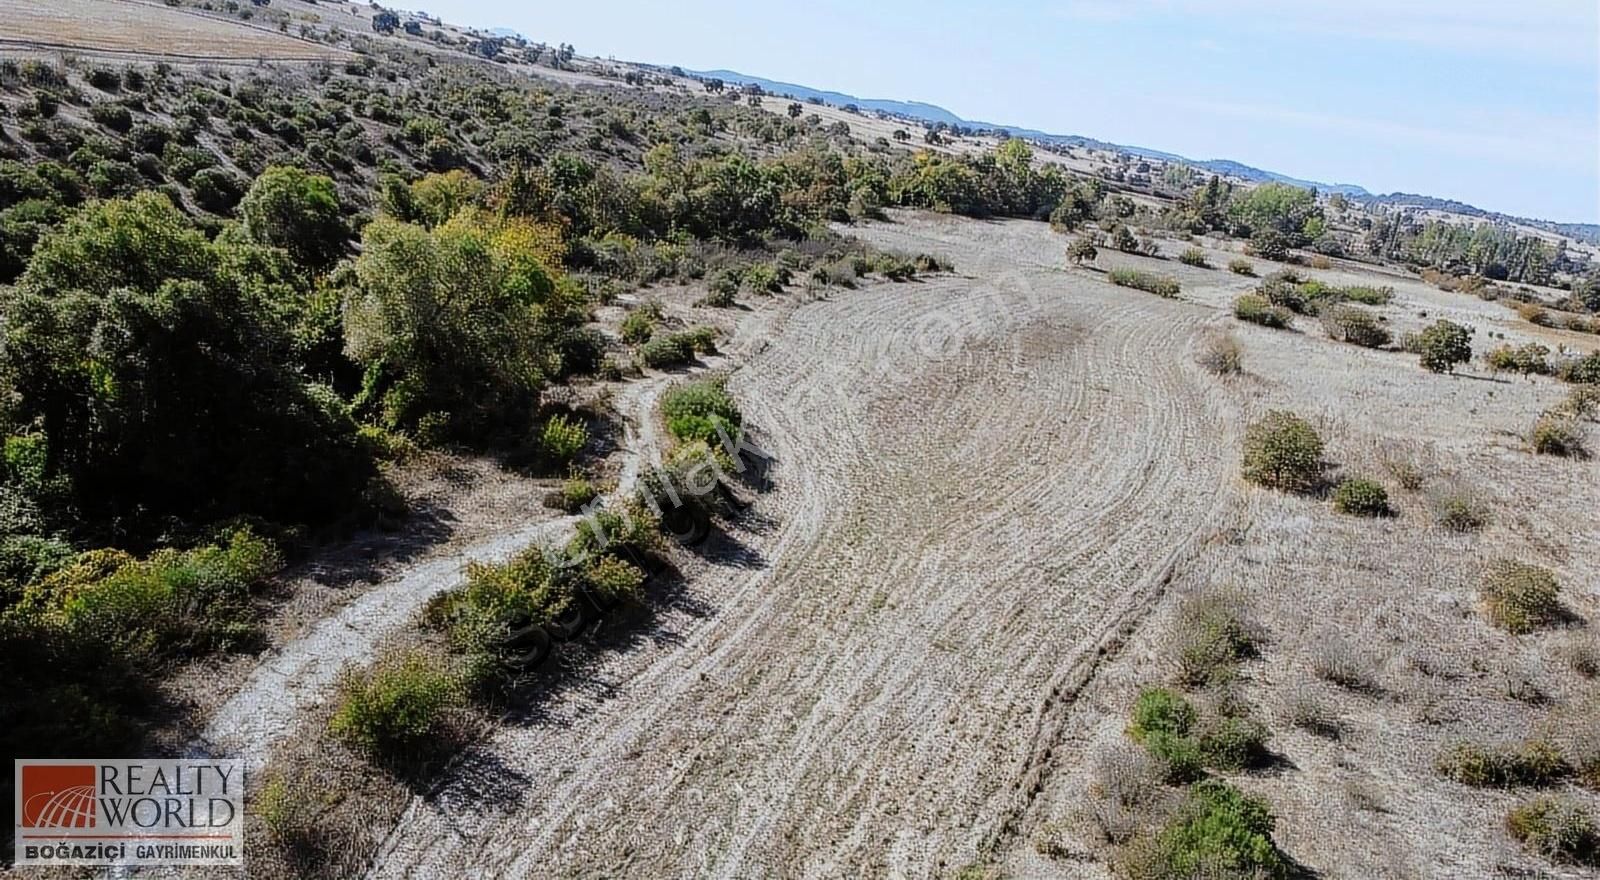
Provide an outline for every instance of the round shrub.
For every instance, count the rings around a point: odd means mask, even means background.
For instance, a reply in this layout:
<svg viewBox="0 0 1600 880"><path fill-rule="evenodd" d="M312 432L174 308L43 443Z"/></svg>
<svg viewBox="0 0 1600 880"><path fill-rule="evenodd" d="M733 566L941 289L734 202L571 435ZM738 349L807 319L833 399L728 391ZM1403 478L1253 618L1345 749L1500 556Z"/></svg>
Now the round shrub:
<svg viewBox="0 0 1600 880"><path fill-rule="evenodd" d="M1152 687L1141 691L1135 703L1129 735L1141 743L1154 733L1164 733L1182 737L1187 736L1197 719L1197 711L1182 695L1168 688Z"/></svg>
<svg viewBox="0 0 1600 880"><path fill-rule="evenodd" d="M1335 509L1342 513L1351 515L1372 517L1387 516L1392 513L1386 490L1381 484L1371 480L1359 478L1351 478L1343 481L1337 486L1333 494L1333 502Z"/></svg>
<svg viewBox="0 0 1600 880"><path fill-rule="evenodd" d="M1225 717L1206 725L1196 740L1202 760L1206 766L1227 772L1236 772L1263 765L1268 755L1266 747L1268 731L1261 723L1247 718Z"/></svg>
<svg viewBox="0 0 1600 880"><path fill-rule="evenodd" d="M1229 261L1228 267L1229 271L1235 274L1247 277L1252 277L1256 274L1254 266L1249 260L1238 258Z"/></svg>
<svg viewBox="0 0 1600 880"><path fill-rule="evenodd" d="M463 697L460 680L438 659L419 652L391 655L381 658L367 671L346 673L340 684L338 707L329 725L335 736L378 757L394 760L406 758L437 737L448 713L462 705Z"/></svg>
<svg viewBox="0 0 1600 880"><path fill-rule="evenodd" d="M1474 332L1472 328L1441 319L1423 330L1416 338L1415 342L1422 366L1432 372L1439 373L1453 372L1455 366L1468 362L1472 358L1471 339Z"/></svg>
<svg viewBox="0 0 1600 880"><path fill-rule="evenodd" d="M1514 634L1525 634L1541 626L1559 621L1564 613L1559 597L1560 586L1553 573L1547 569L1501 557L1491 562L1484 574L1479 592L1488 617L1495 625Z"/></svg>
<svg viewBox="0 0 1600 880"><path fill-rule="evenodd" d="M1323 443L1313 427L1297 415L1284 411L1271 411L1265 417L1249 426L1245 432L1242 470L1245 479L1262 486L1286 491L1305 492L1314 489L1321 480Z"/></svg>

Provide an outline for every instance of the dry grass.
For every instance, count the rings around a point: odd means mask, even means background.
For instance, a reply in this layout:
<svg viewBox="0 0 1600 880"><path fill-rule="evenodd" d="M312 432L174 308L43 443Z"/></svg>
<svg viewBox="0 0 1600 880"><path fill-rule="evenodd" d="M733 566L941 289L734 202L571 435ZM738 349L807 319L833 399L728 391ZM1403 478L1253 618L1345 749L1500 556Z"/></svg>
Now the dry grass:
<svg viewBox="0 0 1600 880"><path fill-rule="evenodd" d="M309 61L350 57L347 52L264 28L151 3L110 3L97 0L3 0L0 4L0 43L28 47L216 61Z"/></svg>

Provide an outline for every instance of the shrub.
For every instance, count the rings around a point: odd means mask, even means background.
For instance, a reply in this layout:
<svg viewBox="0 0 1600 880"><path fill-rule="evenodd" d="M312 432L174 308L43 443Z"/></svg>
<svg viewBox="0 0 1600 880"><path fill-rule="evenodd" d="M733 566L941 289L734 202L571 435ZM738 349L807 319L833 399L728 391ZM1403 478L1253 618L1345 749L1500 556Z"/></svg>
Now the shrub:
<svg viewBox="0 0 1600 880"><path fill-rule="evenodd" d="M1268 757L1267 747L1268 731L1262 724L1248 718L1221 717L1203 726L1197 738L1197 745L1204 765L1225 772L1237 772L1261 766Z"/></svg>
<svg viewBox="0 0 1600 880"><path fill-rule="evenodd" d="M1228 270L1234 274L1247 277L1254 277L1256 273L1254 266L1250 261L1242 258L1231 259L1228 265Z"/></svg>
<svg viewBox="0 0 1600 880"><path fill-rule="evenodd" d="M1575 384L1600 384L1600 351L1596 351L1582 358L1570 361L1562 365L1558 371L1558 376L1565 381Z"/></svg>
<svg viewBox="0 0 1600 880"><path fill-rule="evenodd" d="M58 628L75 642L101 650L137 656L177 655L244 646L254 640L249 590L277 569L281 559L272 544L244 528L228 533L222 543L185 550L162 549L141 561L119 551L87 551L66 561L24 593L22 608Z"/></svg>
<svg viewBox="0 0 1600 880"><path fill-rule="evenodd" d="M1331 260L1325 255L1318 254L1310 257L1309 262L1312 268L1324 270L1330 269L1332 266Z"/></svg>
<svg viewBox="0 0 1600 880"><path fill-rule="evenodd" d="M1529 436L1530 447L1537 454L1567 457L1585 457L1586 451L1581 432L1576 421L1564 413L1552 411L1543 414L1538 418Z"/></svg>
<svg viewBox="0 0 1600 880"><path fill-rule="evenodd" d="M1257 634L1237 609L1237 602L1225 594L1211 593L1188 598L1180 607L1173 634L1178 680L1191 687L1219 684L1234 679L1239 663L1257 655Z"/></svg>
<svg viewBox="0 0 1600 880"><path fill-rule="evenodd" d="M1547 375L1552 371L1547 359L1550 351L1547 347L1536 343L1530 343L1520 346L1503 345L1485 354L1485 363L1493 370L1499 372L1514 372L1526 375L1540 374Z"/></svg>
<svg viewBox="0 0 1600 880"><path fill-rule="evenodd" d="M1501 557L1491 562L1485 571L1480 588L1480 594L1487 615L1494 624L1514 634L1526 634L1541 626L1559 621L1565 614L1559 598L1560 586L1553 573L1544 568Z"/></svg>
<svg viewBox="0 0 1600 880"><path fill-rule="evenodd" d="M1245 479L1266 487L1287 491L1303 492L1313 490L1321 481L1323 443L1313 427L1303 419L1287 411L1272 411L1248 427L1245 434L1242 470Z"/></svg>
<svg viewBox="0 0 1600 880"><path fill-rule="evenodd" d="M1375 693L1381 690L1371 662L1366 655L1338 639L1325 638L1316 642L1315 652L1311 661L1311 669L1314 675L1323 680L1349 690L1361 693Z"/></svg>
<svg viewBox="0 0 1600 880"><path fill-rule="evenodd" d="M1286 878L1291 865L1270 838L1275 825L1266 802L1217 780L1205 780L1193 786L1175 815L1152 836L1136 840L1121 856L1116 866L1120 875L1135 880L1175 880L1179 878L1215 877Z"/></svg>
<svg viewBox="0 0 1600 880"><path fill-rule="evenodd" d="M132 114L126 106L113 102L99 102L90 106L90 116L96 122L114 131L121 133L127 133L132 127Z"/></svg>
<svg viewBox="0 0 1600 880"><path fill-rule="evenodd" d="M635 565L610 555L605 555L587 564L581 571L585 589L605 605L615 602L641 602L644 596L645 573Z"/></svg>
<svg viewBox="0 0 1600 880"><path fill-rule="evenodd" d="M1186 249L1177 257L1182 264L1200 268L1211 268L1204 251L1196 247L1191 247Z"/></svg>
<svg viewBox="0 0 1600 880"><path fill-rule="evenodd" d="M1333 505L1339 512L1351 515L1372 517L1389 516L1392 512L1385 487L1375 481L1359 478L1351 478L1343 481L1337 486L1333 494Z"/></svg>
<svg viewBox="0 0 1600 880"><path fill-rule="evenodd" d="M670 334L653 338L639 348L640 360L645 366L655 369L666 369L685 366L694 362L695 356L693 340L681 334Z"/></svg>
<svg viewBox="0 0 1600 880"><path fill-rule="evenodd" d="M1135 703L1132 720L1128 732L1137 742L1144 742L1151 734L1162 733L1180 737L1187 737L1197 720L1198 714L1192 705L1180 694L1168 688L1151 687L1141 690Z"/></svg>
<svg viewBox="0 0 1600 880"><path fill-rule="evenodd" d="M373 756L389 761L402 761L415 756L440 735L450 713L464 703L460 679L436 657L420 652L386 654L365 671L347 671L339 682L336 709L329 726L335 736Z"/></svg>
<svg viewBox="0 0 1600 880"><path fill-rule="evenodd" d="M577 456L588 442L588 431L582 422L565 414L560 414L547 419L541 430L539 444L540 451L548 460L563 464L569 462Z"/></svg>
<svg viewBox="0 0 1600 880"><path fill-rule="evenodd" d="M678 440L686 442L702 441L710 445L718 444L722 435L736 438L742 423L742 415L721 379L708 379L685 384L671 390L663 397L661 405L668 429Z"/></svg>
<svg viewBox="0 0 1600 880"><path fill-rule="evenodd" d="M1580 803L1569 798L1543 797L1521 804L1508 814L1506 824L1508 832L1530 852L1557 863L1593 866L1600 866L1600 828Z"/></svg>
<svg viewBox="0 0 1600 880"><path fill-rule="evenodd" d="M1292 322L1292 313L1287 309L1273 305L1267 298L1254 294L1244 294L1234 300L1234 315L1241 320L1276 329L1288 328Z"/></svg>
<svg viewBox="0 0 1600 880"><path fill-rule="evenodd" d="M1112 269L1106 277L1115 285L1138 289L1167 298L1175 298L1180 291L1179 282L1175 279L1138 270L1124 269Z"/></svg>
<svg viewBox="0 0 1600 880"><path fill-rule="evenodd" d="M1440 373L1452 373L1456 365L1468 362L1472 357L1471 340L1474 332L1472 328L1441 319L1423 330L1417 337L1416 343L1420 354L1420 364L1431 372Z"/></svg>
<svg viewBox="0 0 1600 880"><path fill-rule="evenodd" d="M1565 400L1555 410L1573 419L1593 421L1600 419L1600 386L1581 385L1572 389Z"/></svg>
<svg viewBox="0 0 1600 880"><path fill-rule="evenodd" d="M1600 639L1592 636L1574 636L1563 647L1561 652L1570 667L1580 675L1586 678L1600 678ZM1596 776L1596 782L1600 784L1600 776ZM1600 763L1595 768L1600 771Z"/></svg>
<svg viewBox="0 0 1600 880"><path fill-rule="evenodd" d="M190 185L195 202L206 211L217 214L225 214L233 209L240 199L244 191L243 182L234 174L221 168L212 167L200 170L191 178Z"/></svg>
<svg viewBox="0 0 1600 880"><path fill-rule="evenodd" d="M652 310L646 307L641 307L628 312L621 323L620 334L623 341L629 344L638 344L649 340L654 333L657 325L658 315Z"/></svg>
<svg viewBox="0 0 1600 880"><path fill-rule="evenodd" d="M1086 262L1092 263L1098 258L1098 250L1094 242L1085 236L1080 236L1067 246L1066 253L1067 258L1075 265L1081 265Z"/></svg>
<svg viewBox="0 0 1600 880"><path fill-rule="evenodd" d="M1393 299L1394 290L1391 286L1375 287L1358 285L1339 288L1337 294L1340 298L1359 303L1372 306L1379 306L1387 304Z"/></svg>
<svg viewBox="0 0 1600 880"><path fill-rule="evenodd" d="M788 278L788 270L777 266L766 264L755 264L745 269L742 276L742 286L754 292L761 293L774 293L781 292Z"/></svg>
<svg viewBox="0 0 1600 880"><path fill-rule="evenodd" d="M1436 494L1432 499L1432 504L1435 522L1448 530L1460 533L1472 532L1482 528L1488 521L1488 512L1476 494L1462 489L1447 489Z"/></svg>
<svg viewBox="0 0 1600 880"><path fill-rule="evenodd" d="M1543 787L1553 785L1569 777L1573 771L1572 766L1552 744L1542 740L1529 740L1512 747L1492 748L1469 742L1458 742L1446 748L1436 759L1436 768L1440 774L1453 781L1469 786L1490 788Z"/></svg>
<svg viewBox="0 0 1600 880"><path fill-rule="evenodd" d="M592 482L580 476L575 475L565 480L559 490L546 497L546 505L570 513L577 513L599 496L599 490Z"/></svg>
<svg viewBox="0 0 1600 880"><path fill-rule="evenodd" d="M1288 240L1280 233L1275 230L1262 230L1252 237L1249 244L1249 252L1263 259L1280 262L1286 261L1290 256Z"/></svg>
<svg viewBox="0 0 1600 880"><path fill-rule="evenodd" d="M1374 315L1356 306L1334 305L1320 310L1321 323L1331 338L1364 347L1378 348L1390 343L1391 336Z"/></svg>
<svg viewBox="0 0 1600 880"><path fill-rule="evenodd" d="M1199 358L1199 363L1209 371L1218 376L1237 375L1242 373L1242 348L1236 339L1226 334L1217 334L1209 339Z"/></svg>
<svg viewBox="0 0 1600 880"><path fill-rule="evenodd" d="M1284 707L1283 718L1291 725L1315 736L1336 740L1342 736L1343 730L1337 716L1325 703L1309 690L1302 690L1290 696Z"/></svg>

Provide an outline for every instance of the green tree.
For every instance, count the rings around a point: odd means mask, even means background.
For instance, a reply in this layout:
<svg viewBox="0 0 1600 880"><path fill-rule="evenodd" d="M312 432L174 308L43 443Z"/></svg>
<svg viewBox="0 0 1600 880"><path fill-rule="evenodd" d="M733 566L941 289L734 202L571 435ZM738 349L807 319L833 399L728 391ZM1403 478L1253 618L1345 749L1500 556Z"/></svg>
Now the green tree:
<svg viewBox="0 0 1600 880"><path fill-rule="evenodd" d="M324 176L311 174L292 166L273 166L264 171L254 182L240 204L239 211L249 236L257 242L287 250L299 265L314 272L326 271L343 255L348 231L342 218L339 200L332 180Z"/></svg>
<svg viewBox="0 0 1600 880"><path fill-rule="evenodd" d="M194 522L248 513L291 522L322 522L348 509L372 472L356 443L354 425L333 393L306 386L285 364L291 341L276 304L266 294L286 288L287 279L266 277L272 262L247 260L204 238L163 194L147 193L88 206L43 240L15 290L6 295L0 365L13 392L11 422L40 424L48 441L50 474L68 480L75 505L89 522L116 522L131 530L153 525L167 515Z"/></svg>
<svg viewBox="0 0 1600 880"><path fill-rule="evenodd" d="M1416 339L1422 367L1436 373L1451 373L1457 365L1469 362L1472 356L1471 340L1474 333L1473 329L1450 321L1441 319L1423 330Z"/></svg>

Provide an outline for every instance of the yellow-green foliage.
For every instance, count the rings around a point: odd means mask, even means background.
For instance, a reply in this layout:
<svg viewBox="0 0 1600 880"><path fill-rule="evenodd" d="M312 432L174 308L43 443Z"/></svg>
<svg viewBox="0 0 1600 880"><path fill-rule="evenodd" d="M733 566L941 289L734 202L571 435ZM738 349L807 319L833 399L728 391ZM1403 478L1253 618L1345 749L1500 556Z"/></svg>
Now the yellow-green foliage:
<svg viewBox="0 0 1600 880"><path fill-rule="evenodd" d="M1559 620L1564 612L1559 598L1560 586L1553 573L1548 569L1500 557L1489 564L1479 590L1488 618L1499 627L1515 634L1524 634Z"/></svg>
<svg viewBox="0 0 1600 880"><path fill-rule="evenodd" d="M1244 439L1243 472L1246 479L1269 488L1300 492L1308 491L1321 482L1323 443L1313 427L1297 415L1284 411L1273 411L1247 428Z"/></svg>
<svg viewBox="0 0 1600 880"><path fill-rule="evenodd" d="M438 657L417 651L383 655L367 670L346 672L339 683L336 709L329 726L334 735L374 756L388 760L403 760L433 744L451 712L465 703L461 679Z"/></svg>

